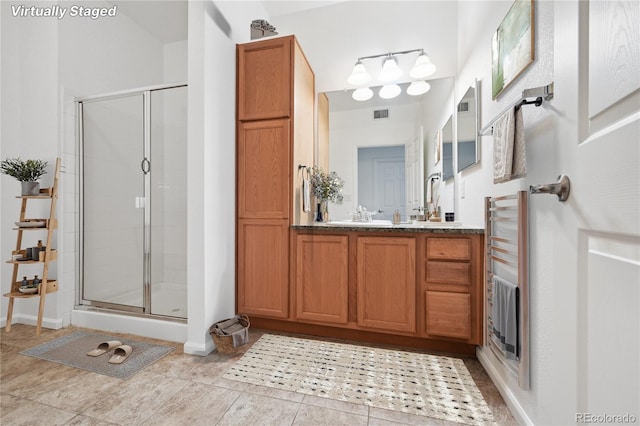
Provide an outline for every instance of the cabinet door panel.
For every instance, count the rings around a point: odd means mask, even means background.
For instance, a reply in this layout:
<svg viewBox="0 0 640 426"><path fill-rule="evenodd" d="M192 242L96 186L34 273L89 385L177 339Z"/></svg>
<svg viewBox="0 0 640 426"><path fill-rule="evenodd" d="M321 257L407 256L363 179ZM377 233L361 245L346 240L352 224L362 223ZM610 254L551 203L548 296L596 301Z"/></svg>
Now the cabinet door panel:
<svg viewBox="0 0 640 426"><path fill-rule="evenodd" d="M240 218L289 218L289 163L290 145L289 120L284 119L245 123L240 123L238 138L238 214Z"/></svg>
<svg viewBox="0 0 640 426"><path fill-rule="evenodd" d="M289 250L288 224L286 220L240 220L238 224L238 255L237 259L238 269L238 312L268 317L288 318L289 279L289 264L288 260Z"/></svg>
<svg viewBox="0 0 640 426"><path fill-rule="evenodd" d="M296 261L296 306L297 318L311 320L346 324L348 314L348 236L298 235L296 241L297 248Z"/></svg>
<svg viewBox="0 0 640 426"><path fill-rule="evenodd" d="M358 237L357 250L357 320L358 326L409 332L415 332L415 238L385 237Z"/></svg>
<svg viewBox="0 0 640 426"><path fill-rule="evenodd" d="M465 339L471 339L471 298L470 294L426 291L426 330L428 335L435 336L441 336Z"/></svg>
<svg viewBox="0 0 640 426"><path fill-rule="evenodd" d="M291 75L292 37L282 37L238 46L238 115L240 121L286 117L291 117L291 95L292 79Z"/></svg>

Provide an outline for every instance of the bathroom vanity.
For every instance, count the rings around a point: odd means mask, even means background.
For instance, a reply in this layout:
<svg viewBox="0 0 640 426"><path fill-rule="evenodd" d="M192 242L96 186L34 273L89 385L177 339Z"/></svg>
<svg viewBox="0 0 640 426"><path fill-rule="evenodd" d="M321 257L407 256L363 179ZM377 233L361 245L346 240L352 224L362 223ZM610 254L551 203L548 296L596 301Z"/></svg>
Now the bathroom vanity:
<svg viewBox="0 0 640 426"><path fill-rule="evenodd" d="M252 327L377 343L384 343L475 355L475 346L482 343L483 230L433 223L394 225L377 221L365 222L314 223L312 213L301 210L302 166L314 164L314 134L315 76L294 36L288 36L237 45L237 132L236 311L250 316ZM318 161L327 162L320 154Z"/></svg>
<svg viewBox="0 0 640 426"><path fill-rule="evenodd" d="M475 354L475 346L482 343L482 320L483 316L482 285L484 230L464 227L397 225L386 227L341 223L340 224L292 225L290 235L290 268L286 316L265 315L265 308L258 309L245 305L241 312L251 315L253 325L261 328L408 346L458 353Z"/></svg>

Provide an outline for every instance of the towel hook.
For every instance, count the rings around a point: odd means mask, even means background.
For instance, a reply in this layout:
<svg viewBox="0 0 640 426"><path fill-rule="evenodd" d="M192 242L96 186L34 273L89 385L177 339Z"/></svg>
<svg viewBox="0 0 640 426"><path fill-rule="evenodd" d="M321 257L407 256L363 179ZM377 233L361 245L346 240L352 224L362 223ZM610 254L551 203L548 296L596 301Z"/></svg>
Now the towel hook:
<svg viewBox="0 0 640 426"><path fill-rule="evenodd" d="M557 182L550 184L530 186L530 194L544 193L557 194L559 201L563 202L567 200L569 196L570 190L570 182L569 178L565 175L560 175Z"/></svg>

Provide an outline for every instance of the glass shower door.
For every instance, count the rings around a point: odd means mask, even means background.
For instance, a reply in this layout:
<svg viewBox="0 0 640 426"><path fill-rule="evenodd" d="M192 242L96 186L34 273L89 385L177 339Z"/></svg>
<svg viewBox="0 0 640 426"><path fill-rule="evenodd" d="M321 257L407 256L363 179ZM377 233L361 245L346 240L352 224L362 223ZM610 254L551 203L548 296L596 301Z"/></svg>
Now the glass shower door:
<svg viewBox="0 0 640 426"><path fill-rule="evenodd" d="M83 155L82 180L82 216L83 238L82 263L82 298L92 304L117 307L126 310L143 311L144 305L143 283L144 277L145 175L142 170L144 155L144 98L142 94L84 102L82 106Z"/></svg>
<svg viewBox="0 0 640 426"><path fill-rule="evenodd" d="M187 318L187 151L186 147L187 131L187 86L150 91L151 130L150 155L151 161L150 182L150 253L151 259L150 270L150 310L153 315Z"/></svg>

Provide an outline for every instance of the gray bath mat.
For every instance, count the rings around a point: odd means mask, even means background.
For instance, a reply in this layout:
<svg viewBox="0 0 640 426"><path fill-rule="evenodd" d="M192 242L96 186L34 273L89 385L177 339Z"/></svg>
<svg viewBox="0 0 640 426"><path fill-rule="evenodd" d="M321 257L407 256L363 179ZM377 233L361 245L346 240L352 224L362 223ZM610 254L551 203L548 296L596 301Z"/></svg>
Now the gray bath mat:
<svg viewBox="0 0 640 426"><path fill-rule="evenodd" d="M142 369L160 359L171 352L174 348L165 346L151 344L113 336L88 332L77 331L70 334L39 345L21 352L20 354L53 362L121 379L127 379ZM86 353L94 349L102 342L117 340L132 347L134 352L121 364L112 364L108 362L114 351L109 352L97 357L87 356Z"/></svg>

